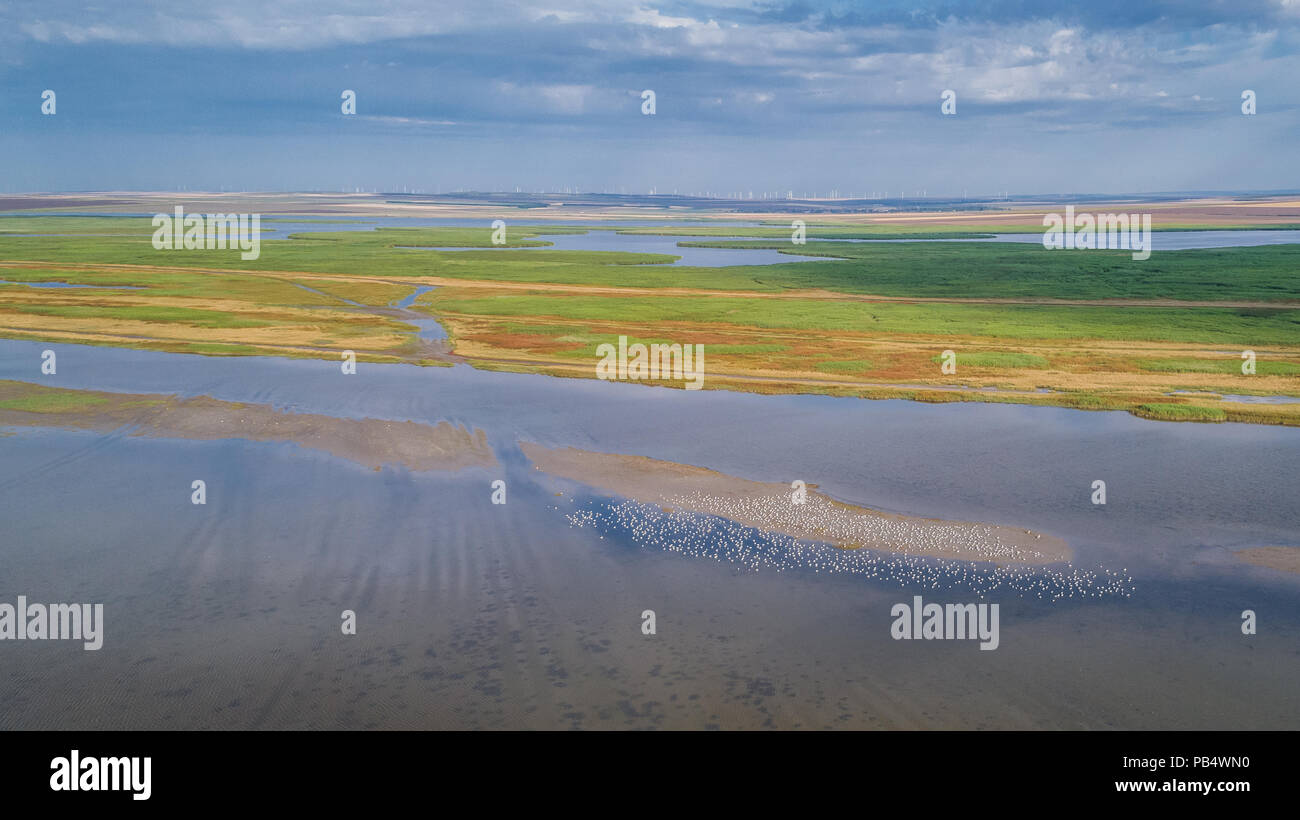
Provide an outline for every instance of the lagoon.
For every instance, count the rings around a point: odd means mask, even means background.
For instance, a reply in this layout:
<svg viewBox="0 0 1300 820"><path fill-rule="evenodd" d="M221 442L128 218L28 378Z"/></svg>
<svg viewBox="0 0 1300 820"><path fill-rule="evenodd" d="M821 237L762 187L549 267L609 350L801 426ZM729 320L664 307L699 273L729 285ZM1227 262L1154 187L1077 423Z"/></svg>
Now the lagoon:
<svg viewBox="0 0 1300 820"><path fill-rule="evenodd" d="M100 653L6 646L0 727L551 727L783 727L1298 728L1293 681L1300 672L1300 585L1293 576L1236 562L1230 550L1255 545L1300 545L1300 430L1281 426L1166 424L1124 414L1009 405L941 404L683 390L475 370L361 363L355 376L343 376L335 361L207 357L0 340L0 377L74 388L201 395L342 417L449 422L483 430L501 466L449 473L367 468L291 443L172 440L16 427L0 438L0 512L7 521L0 595L104 602L107 637ZM1123 569L1135 579L1133 597L1047 602L1001 593L1001 642L997 652L962 652L950 642L896 642L889 636L890 607L922 591L882 581L799 570L764 572L641 545L630 531L573 529L565 516L609 502L591 489L537 473L519 449L520 440L683 462L758 481L805 480L836 499L889 512L1021 526L1064 538L1074 547L1076 567ZM1235 628L1245 607L1267 613L1268 629L1248 639ZM972 589L955 584L924 595L941 603L974 601ZM336 623L343 608L358 612L358 636L343 638ZM58 376L40 376L40 352L58 351ZM1089 503L1091 481L1108 481L1108 504ZM640 612L658 613L658 636L640 634ZM208 505L189 503L194 478L208 482ZM507 480L509 503L490 504L491 481Z"/></svg>

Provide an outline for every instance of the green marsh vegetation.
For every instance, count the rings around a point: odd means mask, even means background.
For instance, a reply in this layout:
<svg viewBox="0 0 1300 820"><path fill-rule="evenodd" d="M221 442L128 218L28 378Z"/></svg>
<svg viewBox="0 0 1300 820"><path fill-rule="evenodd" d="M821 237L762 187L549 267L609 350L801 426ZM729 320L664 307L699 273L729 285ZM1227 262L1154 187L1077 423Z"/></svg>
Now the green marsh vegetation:
<svg viewBox="0 0 1300 820"><path fill-rule="evenodd" d="M556 360L572 366L595 358L595 347L620 333L649 344L705 340L717 383L726 383L725 370L770 374L774 383L726 385L756 392L814 392L937 401L1007 401L1098 409L1125 409L1154 419L1300 423L1300 414L1283 407L1220 408L1214 395L1161 398L1175 387L1221 392L1300 393L1300 298L1300 245L1162 252L1138 262L1126 251L1049 250L1030 244L905 242L876 244L817 242L815 236L861 237L874 232L897 238L960 232L810 226L807 245L790 244L788 227L747 228L756 240L692 242L723 247L762 247L828 257L823 261L723 268L655 267L674 258L663 254L548 250L544 234L583 233L588 226L508 225L508 248L493 247L491 226L333 231L262 240L260 259L243 261L236 251L155 251L149 219L82 217L8 217L0 220L1 281L88 283L104 290L0 286L0 325L19 338L61 338L57 332L75 330L96 343L230 355L326 356L345 346L374 361L413 360L413 328L385 309L414 290L413 277L437 277L439 285L413 306L443 320L454 344L482 368L546 372ZM957 350L959 367L978 369L978 383L1031 391L1050 375L1050 396L1012 396L923 389L942 380L936 358L946 348ZM685 228L616 230L696 236L739 235L723 224ZM1260 350L1256 383L1241 377L1239 352ZM865 382L918 384L917 391L900 391ZM1111 303L1107 300L1146 300L1159 304ZM783 387L781 376L804 373ZM469 248L444 253L423 247Z"/></svg>
<svg viewBox="0 0 1300 820"><path fill-rule="evenodd" d="M297 234L287 239L263 239L260 259L242 261L237 253L218 250L157 251L151 246L148 220L140 220L138 235L35 237L0 235L0 260L222 268L226 270L361 273L378 276L430 276L457 279L657 288L662 287L771 292L805 289L899 297L1072 299L1163 299L1181 301L1230 301L1293 302L1300 308L1300 245L1159 252L1146 261L1133 260L1127 251L1048 250L1035 245L1011 243L819 243L811 239L804 245L757 241L690 243L698 246L777 249L799 255L825 255L827 261L720 268L652 267L672 259L662 254L595 251L508 250L548 245L542 234L581 233L587 228L567 226L509 226L506 249L492 248L490 227L405 228ZM422 247L484 248L442 253Z"/></svg>

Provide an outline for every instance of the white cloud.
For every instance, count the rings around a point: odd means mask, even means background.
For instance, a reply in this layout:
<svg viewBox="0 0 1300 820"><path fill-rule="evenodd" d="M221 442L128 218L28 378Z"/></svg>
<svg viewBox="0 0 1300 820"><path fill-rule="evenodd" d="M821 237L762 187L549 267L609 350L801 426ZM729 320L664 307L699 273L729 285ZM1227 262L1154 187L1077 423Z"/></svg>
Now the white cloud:
<svg viewBox="0 0 1300 820"><path fill-rule="evenodd" d="M586 111L589 102L597 90L594 86L575 84L518 84L504 81L495 84L499 93L510 98L513 104L525 108L569 115L581 114Z"/></svg>
<svg viewBox="0 0 1300 820"><path fill-rule="evenodd" d="M648 25L658 28L680 28L691 27L700 25L699 21L692 18L682 17L667 17L657 10L643 7L639 7L628 15L627 21L640 25Z"/></svg>
<svg viewBox="0 0 1300 820"><path fill-rule="evenodd" d="M357 118L361 120L370 121L388 125L409 126L454 126L462 124L455 121L396 116L372 115L362 115L358 114Z"/></svg>

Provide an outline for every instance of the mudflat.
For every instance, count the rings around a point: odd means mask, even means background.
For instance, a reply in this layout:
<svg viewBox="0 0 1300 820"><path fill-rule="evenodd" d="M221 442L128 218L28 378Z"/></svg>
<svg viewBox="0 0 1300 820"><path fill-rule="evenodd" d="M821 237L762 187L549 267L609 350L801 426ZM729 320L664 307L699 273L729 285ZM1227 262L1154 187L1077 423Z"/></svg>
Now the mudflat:
<svg viewBox="0 0 1300 820"><path fill-rule="evenodd" d="M1070 560L1073 551L1065 541L1050 535L1017 527L896 515L840 502L806 484L802 493L786 484L752 481L700 467L638 456L600 453L571 448L549 448L529 442L518 445L537 470L636 501L672 509L718 516L767 532L774 532L851 549L861 548L896 553L1005 564L1052 564Z"/></svg>
<svg viewBox="0 0 1300 820"><path fill-rule="evenodd" d="M128 394L47 387L23 382L0 380L0 426L59 427L107 432L130 426L133 435L200 440L236 438L257 441L285 441L320 450L378 470L385 465L400 465L412 470L454 470L495 465L496 460L483 432L444 422L432 425L409 421L341 418L315 414L280 411L268 405L228 402L206 397L181 398L162 394Z"/></svg>
<svg viewBox="0 0 1300 820"><path fill-rule="evenodd" d="M1300 574L1300 548L1276 546L1240 549L1233 553L1241 560L1250 564L1293 574Z"/></svg>

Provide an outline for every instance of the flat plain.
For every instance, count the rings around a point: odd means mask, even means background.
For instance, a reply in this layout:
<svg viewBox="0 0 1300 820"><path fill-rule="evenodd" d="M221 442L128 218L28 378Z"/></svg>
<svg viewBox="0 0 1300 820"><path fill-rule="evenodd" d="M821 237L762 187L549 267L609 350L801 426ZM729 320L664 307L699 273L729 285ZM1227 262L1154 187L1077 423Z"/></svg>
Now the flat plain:
<svg viewBox="0 0 1300 820"><path fill-rule="evenodd" d="M691 212L698 225L609 226L609 219L682 219L682 213L570 211L562 225L548 209L466 205L456 209L301 196L249 201L211 196L184 204L190 212L272 205L294 220L320 220L318 230L262 240L260 258L248 261L229 250L155 250L149 218L97 215L80 201L75 215L60 215L55 197L48 211L0 217L0 334L9 337L219 355L270 355L335 359L351 350L362 360L442 365L461 362L487 369L594 378L598 345L615 341L704 344L709 354L706 387L762 393L815 393L937 402L980 401L1118 410L1156 419L1300 424L1300 349L1300 245L1162 251L1143 261L1122 250L1050 250L1028 243L926 242L937 237L971 239L1041 226L1041 208L994 213L809 215L807 244L793 245L786 214L758 215L740 226L726 213ZM683 246L772 249L824 261L708 268L667 266L673 257L647 253L547 250L547 237L592 230L679 235ZM1157 230L1294 228L1300 221L1300 202L1268 200L1156 204ZM330 225L382 215L482 218L481 227L458 225L331 230ZM167 213L176 197L137 195L130 208ZM437 319L448 338L434 341L416 334L412 318ZM509 225L506 247L493 246L491 216ZM956 372L941 369L947 350L955 354ZM1256 358L1255 373L1242 372L1247 350ZM1136 210L1139 206L1113 203L1095 210ZM845 242L875 237L918 241Z"/></svg>

